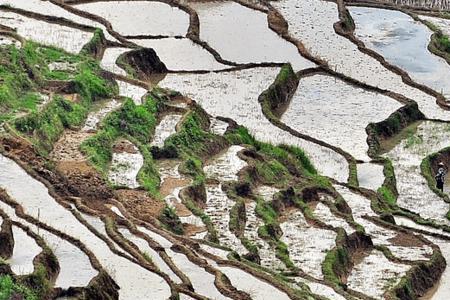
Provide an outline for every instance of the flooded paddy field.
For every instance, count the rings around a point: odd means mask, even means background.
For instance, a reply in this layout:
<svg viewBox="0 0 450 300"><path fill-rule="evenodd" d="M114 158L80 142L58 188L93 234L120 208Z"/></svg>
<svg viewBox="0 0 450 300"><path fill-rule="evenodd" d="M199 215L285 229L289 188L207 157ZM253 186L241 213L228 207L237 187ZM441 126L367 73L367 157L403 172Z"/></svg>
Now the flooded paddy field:
<svg viewBox="0 0 450 300"><path fill-rule="evenodd" d="M381 122L403 105L393 99L382 95L355 88L329 76L316 75L300 79L298 88L285 112L281 118L282 122L297 130L341 148L357 159L367 161L371 160L367 155L368 146L366 141L367 137L365 129L369 123ZM327 122L323 122L326 117Z"/></svg>
<svg viewBox="0 0 450 300"><path fill-rule="evenodd" d="M383 55L384 58L391 63L398 66L407 72L416 82L421 83L441 93L448 99L450 96L450 86L447 80L445 80L446 76L450 71L450 67L444 59L433 54L428 49L430 38L433 33L429 28L420 22L416 21L406 14L397 11L368 8L350 7L349 10L355 22L356 27L355 34L360 39L370 48Z"/></svg>
<svg viewBox="0 0 450 300"><path fill-rule="evenodd" d="M273 3L274 7L282 14L289 24L289 31L292 36L303 43L306 48L312 54L325 60L333 70L348 76L364 83L377 87L399 93L417 102L421 110L427 117L448 120L448 114L437 106L435 98L402 82L401 77L393 72L387 69L378 61L374 58L358 50L357 46L344 37L335 33L333 24L339 21L337 5L331 2L313 0L299 3L287 0ZM333 48L328 46L333 44Z"/></svg>
<svg viewBox="0 0 450 300"><path fill-rule="evenodd" d="M450 113L438 93L447 94L449 69L444 52L437 56L428 50L432 31L406 13L432 23L443 32L436 47L446 53L445 37L450 31L446 16L426 9L447 9L443 1L390 1L390 7L373 2L369 8L338 2L317 0L264 2L260 1L84 1L0 0L0 282L12 280L20 296L29 290L36 299L230 299L235 300L298 299L449 299L450 259L449 183L442 194L433 187L438 159L449 165ZM399 5L421 7L424 11L395 10ZM153 68L162 62L166 68Z"/></svg>
<svg viewBox="0 0 450 300"><path fill-rule="evenodd" d="M77 5L76 8L104 18L110 23L114 30L122 35L133 36L139 35L156 36L184 36L187 32L189 24L189 15L179 9L162 2L136 1L131 5L126 1L102 1Z"/></svg>
<svg viewBox="0 0 450 300"><path fill-rule="evenodd" d="M264 13L249 8L232 1L225 1L223 2L201 2L188 4L198 13L200 21L200 38L205 41L212 47L221 54L224 59L234 62L241 63L253 63L268 62L291 63L295 70L299 70L310 67L314 67L313 63L302 57L294 45L289 43L281 38L274 32L268 28L267 17Z"/></svg>

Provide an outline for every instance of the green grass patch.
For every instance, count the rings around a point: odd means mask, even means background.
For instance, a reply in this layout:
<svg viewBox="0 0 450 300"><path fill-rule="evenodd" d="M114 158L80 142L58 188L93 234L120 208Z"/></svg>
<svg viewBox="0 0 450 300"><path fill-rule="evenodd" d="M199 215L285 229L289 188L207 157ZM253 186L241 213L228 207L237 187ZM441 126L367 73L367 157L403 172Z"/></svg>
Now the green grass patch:
<svg viewBox="0 0 450 300"><path fill-rule="evenodd" d="M138 175L138 179L142 186L153 196L158 197L158 191L160 180L151 152L149 144L153 136L153 133L156 126L156 115L158 108L157 100L151 95L145 99L144 104L138 106L130 99L126 100L121 108L109 114L102 123L101 129L97 134L83 142L80 149L85 153L89 160L102 174L106 175L112 158L112 149L114 142L120 138L124 138L135 144L139 149L144 158L144 165Z"/></svg>
<svg viewBox="0 0 450 300"><path fill-rule="evenodd" d="M0 300L8 300L14 295L18 295L22 296L25 300L37 300L39 299L35 292L23 285L15 282L12 277L7 275L8 276L0 276Z"/></svg>
<svg viewBox="0 0 450 300"><path fill-rule="evenodd" d="M0 76L1 80L0 91L0 120L9 120L13 118L16 112L22 111L28 113L24 116L16 119L12 123L19 132L28 136L41 154L47 155L53 145L65 128L77 127L82 124L93 101L97 99L111 97L117 93L117 88L110 82L101 77L101 70L97 62L90 58L80 55L73 55L53 47L45 47L33 42L27 41L21 50L13 46L7 47L0 47L0 54L9 62L0 65ZM41 100L37 93L45 84L45 79L52 79L56 76L48 69L48 64L55 61L59 62L78 63L73 81L74 93L81 94L81 101L75 103L58 96L54 97L53 101L38 113L37 106Z"/></svg>
<svg viewBox="0 0 450 300"><path fill-rule="evenodd" d="M183 155L188 156L201 157L205 157L209 156L213 149L219 147L224 146L225 142L222 137L213 134L207 131L208 123L206 115L198 108L197 108L187 114L182 123L179 131L165 140L164 145L164 149L171 149L176 152L179 157Z"/></svg>

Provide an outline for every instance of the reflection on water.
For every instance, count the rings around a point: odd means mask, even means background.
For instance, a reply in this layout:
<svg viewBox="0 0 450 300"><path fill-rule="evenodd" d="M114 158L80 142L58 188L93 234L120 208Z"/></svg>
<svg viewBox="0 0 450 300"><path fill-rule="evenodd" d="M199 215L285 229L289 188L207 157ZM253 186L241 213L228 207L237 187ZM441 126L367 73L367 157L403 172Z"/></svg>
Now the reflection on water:
<svg viewBox="0 0 450 300"><path fill-rule="evenodd" d="M448 74L450 74L450 67L444 59L434 55L428 51L428 46L430 38L433 33L428 27L417 21L415 21L408 15L398 11L371 8L355 7L350 7L349 9L356 24L356 35L370 48L382 54L387 61L398 66L407 72L415 81L429 86L438 92L442 92L447 98L450 98L450 81L448 81Z"/></svg>

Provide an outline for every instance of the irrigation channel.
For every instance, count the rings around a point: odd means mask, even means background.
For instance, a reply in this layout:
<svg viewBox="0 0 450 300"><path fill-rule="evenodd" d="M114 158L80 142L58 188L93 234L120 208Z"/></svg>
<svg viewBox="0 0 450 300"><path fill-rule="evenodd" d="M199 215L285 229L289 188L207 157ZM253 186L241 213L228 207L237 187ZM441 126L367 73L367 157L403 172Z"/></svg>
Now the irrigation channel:
<svg viewBox="0 0 450 300"><path fill-rule="evenodd" d="M0 299L174 299L292 300L303 299L395 299L450 300L450 175L441 191L435 187L435 175L441 162L450 169L450 2L429 0L335 0L241 0L229 1L159 0L0 0Z"/></svg>

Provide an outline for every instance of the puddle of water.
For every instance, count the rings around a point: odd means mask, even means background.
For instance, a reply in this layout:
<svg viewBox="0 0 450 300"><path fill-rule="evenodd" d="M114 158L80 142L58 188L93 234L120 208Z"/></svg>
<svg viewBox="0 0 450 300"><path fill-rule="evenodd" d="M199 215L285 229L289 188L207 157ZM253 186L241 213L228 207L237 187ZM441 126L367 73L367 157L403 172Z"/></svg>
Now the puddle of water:
<svg viewBox="0 0 450 300"><path fill-rule="evenodd" d="M328 251L332 249L335 245L336 233L333 231L316 228L308 224L302 213L300 211L296 211L287 215L287 219L280 226L283 232L281 239L288 247L289 251L289 255L293 263L309 275L317 279L323 279L322 269L321 265L325 258Z"/></svg>
<svg viewBox="0 0 450 300"><path fill-rule="evenodd" d="M433 31L419 21L414 21L410 16L399 11L372 8L356 7L349 8L356 25L355 35L360 39L370 48L383 55L386 60L408 72L412 79L442 93L448 100L450 96L450 82L446 80L447 76L450 72L450 67L444 59L433 54L427 48Z"/></svg>
<svg viewBox="0 0 450 300"><path fill-rule="evenodd" d="M149 246L147 241L133 234L127 229L119 228L119 232L127 239L134 244L139 248L141 252L147 254L151 258L153 263L163 272L169 276L174 282L179 284L182 283L181 279L175 274L159 255L158 253Z"/></svg>
<svg viewBox="0 0 450 300"><path fill-rule="evenodd" d="M316 75L307 77L301 79L297 90L286 111L281 118L283 122L296 130L338 147L353 155L356 159L369 161L366 128L369 123L382 121L403 105L389 97L351 86L340 80L326 75Z"/></svg>
<svg viewBox="0 0 450 300"><path fill-rule="evenodd" d="M155 129L154 137L152 143L151 141L151 146L162 147L164 146L164 141L171 135L176 133L176 125L181 121L182 117L182 115L171 114L164 116L163 119L162 119Z"/></svg>
<svg viewBox="0 0 450 300"><path fill-rule="evenodd" d="M56 17L64 18L79 24L90 26L94 28L98 28L102 29L104 34L106 38L112 41L118 41L108 33L105 27L101 24L97 22L77 15L69 12L62 8L54 4L49 1L35 0L0 0L0 4L5 5L9 5L13 7L45 15L50 15Z"/></svg>
<svg viewBox="0 0 450 300"><path fill-rule="evenodd" d="M123 35L156 35L179 36L184 36L187 32L189 24L189 15L177 8L171 7L170 5L160 2L136 1L131 2L127 1L100 1L96 2L76 5L77 8L102 17L108 20L111 24L114 30Z"/></svg>
<svg viewBox="0 0 450 300"><path fill-rule="evenodd" d="M344 199L352 210L352 214L354 218L358 217L359 218L364 215L371 216L377 216L375 212L373 212L371 208L369 199L366 198L358 194L354 193L347 188L339 185L332 185L336 190Z"/></svg>
<svg viewBox="0 0 450 300"><path fill-rule="evenodd" d="M0 24L11 27L16 29L18 34L24 38L29 39L47 45L61 48L70 53L79 53L82 47L90 41L93 36L93 33L83 31L69 27L37 20L10 12L6 12L2 11L0 18Z"/></svg>
<svg viewBox="0 0 450 300"><path fill-rule="evenodd" d="M74 287L82 287L87 285L92 278L96 276L99 273L93 268L87 255L78 248L67 241L55 235L24 220L19 218L11 207L0 201L0 208L13 220L19 222L28 227L35 233L39 235L44 239L46 243L51 249L57 258L60 268L58 276L55 283L55 287L65 288ZM35 245L31 248L26 248L27 252L35 248ZM77 265L77 269L73 267ZM41 251L39 247L39 252Z"/></svg>
<svg viewBox="0 0 450 300"><path fill-rule="evenodd" d="M115 280L120 287L120 299L146 299L150 298L159 299L167 299L171 296L170 288L162 278L155 274L124 258L113 253L105 243L91 232L81 223L67 210L56 202L48 193L47 188L42 184L30 176L14 162L6 157L0 156L0 187L4 188L9 195L23 207L25 213L37 218L56 229L61 231L78 239L90 249L108 272Z"/></svg>
<svg viewBox="0 0 450 300"><path fill-rule="evenodd" d="M179 161L173 160L164 160L158 163L158 168L161 180L160 191L161 195L166 197L163 198L167 204L175 209L178 216L179 216L181 223L188 224L198 227L203 227L204 225L203 221L197 216L193 215L191 211L185 207L180 197L180 192L189 185L191 181L178 172L180 164Z"/></svg>
<svg viewBox="0 0 450 300"><path fill-rule="evenodd" d="M113 48L109 48L105 49L103 56L100 62L100 66L105 70L115 74L118 74L123 76L127 76L127 75L126 71L117 65L116 62L119 56L126 52L128 52L132 50L133 49L128 48L118 47L111 47Z"/></svg>
<svg viewBox="0 0 450 300"><path fill-rule="evenodd" d="M216 118L211 118L210 128L210 132L217 135L224 135L226 132L228 128L229 124Z"/></svg>
<svg viewBox="0 0 450 300"><path fill-rule="evenodd" d="M438 151L446 147L450 138L450 128L448 124L429 121L425 121L418 126L417 131L403 140L389 152L384 155L390 158L394 167L399 195L397 200L397 204L402 207L418 213L423 217L432 219L443 224L450 224L445 215L449 209L449 205L429 188L425 178L421 175L420 165L423 159L428 155Z"/></svg>
<svg viewBox="0 0 450 300"><path fill-rule="evenodd" d="M380 187L381 187L385 179L383 171L383 166L378 164L370 163L363 163L361 164L357 164L357 170L359 186L368 189L375 191Z"/></svg>
<svg viewBox="0 0 450 300"><path fill-rule="evenodd" d="M154 49L160 59L166 66L168 70L175 71L188 71L209 70L209 71L226 69L231 67L220 63L216 60L212 54L197 44L186 38L181 39L169 38L163 39L130 39L130 41L135 43L140 46Z"/></svg>
<svg viewBox="0 0 450 300"><path fill-rule="evenodd" d="M447 267L444 271L438 283L432 288L423 296L418 299L425 300L445 300L449 298L449 293L448 286L450 286L450 268ZM418 224L411 220L405 217L398 216L394 216L396 224L416 229L422 230L427 232L440 234L450 237L450 233L429 226L423 225ZM438 246L448 265L450 261L450 242L446 241L430 236L426 236L426 238Z"/></svg>
<svg viewBox="0 0 450 300"><path fill-rule="evenodd" d="M180 92L196 101L211 115L231 118L239 124L245 126L256 139L277 145L282 144L294 145L303 149L321 174L335 179L341 182L346 182L348 175L348 164L344 157L329 149L293 136L289 133L275 126L266 119L258 102L258 96L271 85L279 72L279 68L254 68L254 69L223 73L195 74L186 74L182 75L168 74L160 85Z"/></svg>
<svg viewBox="0 0 450 300"><path fill-rule="evenodd" d="M339 21L337 7L336 3L320 0L311 0L297 1L284 0L271 3L273 6L280 11L289 24L289 32L296 38L302 42L310 53L327 61L332 69L365 83L402 94L412 99L417 102L421 111L429 118L449 120L450 115L436 104L436 99L422 92L403 83L401 77L386 69L375 59L359 51L356 45L344 37L335 33L333 24Z"/></svg>
<svg viewBox="0 0 450 300"><path fill-rule="evenodd" d="M333 214L328 206L320 202L318 202L313 212L314 216L318 218L321 221L336 228L340 227L344 229L348 235L352 234L356 230L350 226L344 219L338 217Z"/></svg>
<svg viewBox="0 0 450 300"><path fill-rule="evenodd" d="M222 185L206 185L207 200L204 211L210 218L216 230L217 230L219 242L223 245L228 247L240 254L244 254L248 252L236 235L230 231L229 227L230 217L230 210L235 204L234 200L229 199L225 192L222 190Z"/></svg>
<svg viewBox="0 0 450 300"><path fill-rule="evenodd" d="M14 243L15 241L12 257L7 261L11 267L12 271L17 275L24 275L31 274L34 270L33 260L42 250L37 244L35 240L29 236L20 228L13 226L12 229L14 237Z"/></svg>
<svg viewBox="0 0 450 300"><path fill-rule="evenodd" d="M93 131L97 130L100 123L109 113L117 109L123 104L115 99L114 99L106 101L100 103L97 108L90 112L86 119L84 127L83 126L82 131L88 132L89 131Z"/></svg>
<svg viewBox="0 0 450 300"><path fill-rule="evenodd" d="M300 282L308 285L312 293L321 296L331 299L336 300L345 300L345 298L339 294L334 291L331 287L315 282L299 277L295 277L294 280L298 283Z"/></svg>
<svg viewBox="0 0 450 300"><path fill-rule="evenodd" d="M114 246L118 252L120 252L127 257L131 259L132 258L128 253L124 253L121 248L114 240L110 239L107 233L106 228L104 223L101 219L100 217L91 215L84 213L80 212L81 215L84 220L97 231L105 238L111 242Z"/></svg>
<svg viewBox="0 0 450 300"><path fill-rule="evenodd" d="M364 258L362 262L354 266L347 280L347 286L351 289L355 290L372 297L376 299L383 299L383 293L390 288L396 285L406 273L411 266L394 263L387 260L383 253L377 250L373 250L370 255Z"/></svg>
<svg viewBox="0 0 450 300"><path fill-rule="evenodd" d="M229 147L227 151L223 154L214 159L210 162L204 167L204 171L207 177L214 178L221 181L236 181L239 179L237 173L248 164L237 156L238 152L244 150L245 148L241 146L234 145Z"/></svg>
<svg viewBox="0 0 450 300"><path fill-rule="evenodd" d="M118 84L119 88L119 95L123 97L127 97L132 99L136 105L141 105L142 103L142 97L149 92L145 89L139 86L134 85L124 81L116 80Z"/></svg>
<svg viewBox="0 0 450 300"><path fill-rule="evenodd" d="M267 15L261 12L246 7L234 2L228 1L222 2L192 2L188 4L197 11L200 21L200 38L205 41L212 47L219 52L224 59L238 63L243 63L278 62L283 63L290 62L297 71L303 69L316 66L314 64L301 56L296 47L283 39L274 32L268 26Z"/></svg>
<svg viewBox="0 0 450 300"><path fill-rule="evenodd" d="M357 222L364 226L365 232L371 237L374 244L386 246L392 253L396 257L400 259L413 261L420 260L429 260L429 258L433 252L432 248L426 245L420 246L407 246L409 247L394 245L388 240L395 238L398 235L397 232L378 226L373 223L369 221L364 220L360 218L355 218Z"/></svg>
<svg viewBox="0 0 450 300"><path fill-rule="evenodd" d="M135 153L124 152L118 153L113 153L111 165L108 176L109 181L116 186L124 186L133 189L139 187L140 185L137 180L137 176L140 170L144 164L144 159L142 155L139 151L136 146L132 145Z"/></svg>
<svg viewBox="0 0 450 300"><path fill-rule="evenodd" d="M234 201L230 199L222 189L222 184L217 185L210 185L206 186L207 198L206 206L204 210L206 214L210 217L213 224L218 232L220 243L231 248L241 255L248 252L241 242L229 229L230 213L231 208L235 205ZM238 179L237 173L248 164L238 157L237 153L245 148L239 146L233 145L224 153L215 158L204 167L204 171L207 177L216 179L222 182L231 181L237 181Z"/></svg>

